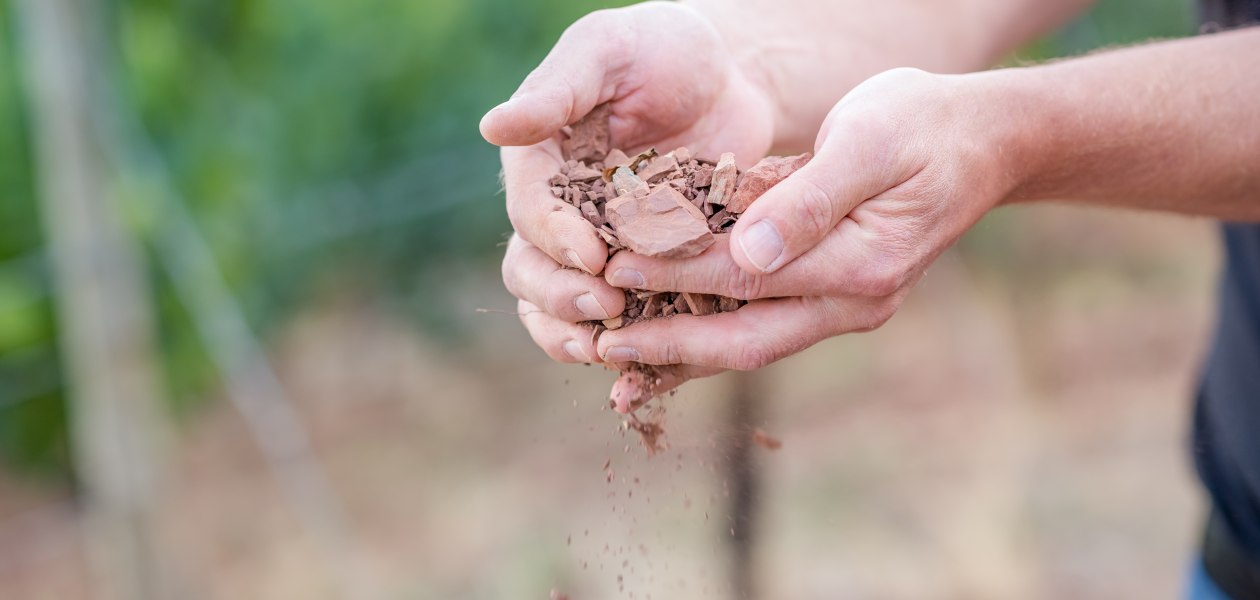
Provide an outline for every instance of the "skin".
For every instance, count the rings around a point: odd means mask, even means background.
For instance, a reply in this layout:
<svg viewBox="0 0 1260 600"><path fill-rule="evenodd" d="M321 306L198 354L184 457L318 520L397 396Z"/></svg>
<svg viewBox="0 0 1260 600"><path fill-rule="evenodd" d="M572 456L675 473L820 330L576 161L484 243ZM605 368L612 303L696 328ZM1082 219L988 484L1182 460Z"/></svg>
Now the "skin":
<svg viewBox="0 0 1260 600"><path fill-rule="evenodd" d="M923 3L906 1L850 13L907 24L912 42L895 49L857 28L849 37L816 30L821 25L844 27L845 18L826 14L844 3L804 3L795 22L791 15L741 20L733 9L708 20L703 1L693 7L640 5L607 20L643 37L663 28L660 18L694 29L706 21L714 25L698 53L724 78L712 86L695 86L646 54L609 81L614 68L584 66L602 74L598 87L574 82L590 72L544 64L522 87L519 98L563 98L563 93L537 93L547 76L563 72L567 90L597 89L543 122L521 116L547 112L517 107L492 111L481 125L489 141L535 145L503 150L509 212L518 231L504 261L505 282L521 300L523 319L533 338L558 361L675 365L662 388L726 369L757 369L836 334L874 329L890 318L928 265L989 210L1001 204L1045 200L1101 203L1245 220L1260 219L1259 114L1250 108L1260 89L1246 59L1260 51L1260 29L1147 45L1047 65L949 76L890 65L919 64L944 72L981 68L1019 41L1071 16L1070 3L1048 9L1031 2L1019 12L1000 2ZM601 243L588 250L581 223L559 214L543 183L556 167L552 124L574 121L597 102L614 101L614 141L629 146L656 138L712 150L723 147L751 159L770 147L797 151L802 132L817 130L814 161L758 199L729 234L698 258L669 261L621 252L603 265ZM737 312L703 317L683 315L605 332L595 344L573 307L586 292L619 312L618 287L716 293L752 301ZM547 60L600 61L598 36L582 37L573 26ZM574 248L598 278L556 267ZM656 100L676 110L665 113L646 111ZM538 139L501 135L512 129L532 132ZM954 22L999 27L995 35ZM688 44L688 37L671 37L655 43ZM614 386L613 397L624 396L625 377ZM819 128L819 106L831 106Z"/></svg>

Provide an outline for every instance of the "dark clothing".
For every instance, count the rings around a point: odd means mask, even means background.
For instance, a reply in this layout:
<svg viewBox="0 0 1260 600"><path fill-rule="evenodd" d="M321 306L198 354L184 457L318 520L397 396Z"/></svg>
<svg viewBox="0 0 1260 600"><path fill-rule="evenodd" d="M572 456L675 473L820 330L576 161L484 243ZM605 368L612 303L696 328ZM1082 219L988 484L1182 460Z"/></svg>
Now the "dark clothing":
<svg viewBox="0 0 1260 600"><path fill-rule="evenodd" d="M1200 22L1210 30L1222 28L1236 27L1256 21L1260 21L1260 0L1199 0Z"/></svg>
<svg viewBox="0 0 1260 600"><path fill-rule="evenodd" d="M1213 514L1204 543L1205 569L1227 594L1238 600L1260 598L1260 224L1226 224L1222 226L1226 258L1220 289L1219 320L1211 353L1206 362L1196 404L1194 424L1194 458L1200 476L1211 497ZM1260 0L1202 0L1200 4L1205 33L1260 21ZM1260 151L1254 159L1260 167Z"/></svg>

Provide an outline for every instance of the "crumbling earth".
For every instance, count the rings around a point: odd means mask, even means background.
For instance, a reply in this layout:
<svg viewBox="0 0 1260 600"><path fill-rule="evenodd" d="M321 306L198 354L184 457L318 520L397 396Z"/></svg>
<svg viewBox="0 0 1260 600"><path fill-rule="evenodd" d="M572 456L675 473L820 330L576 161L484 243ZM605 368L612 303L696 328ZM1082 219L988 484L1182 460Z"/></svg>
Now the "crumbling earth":
<svg viewBox="0 0 1260 600"><path fill-rule="evenodd" d="M733 153L724 153L715 160L695 155L684 146L662 155L654 148L632 155L612 146L608 120L611 110L607 104L595 108L588 116L564 130L561 146L564 162L549 181L553 194L578 210L592 224L608 246L610 256L624 249L646 256L676 259L696 256L714 244L715 234L728 233L745 210L762 194L808 162L811 154L786 157L767 157L742 173L737 167ZM747 302L718 295L627 289L625 312L606 320L593 322L595 335L641 321L683 314L702 316L737 310ZM635 383L635 396L627 402L631 408L625 426L638 432L650 455L662 445L664 407L653 407L641 421L634 412L658 395L663 366L635 365L628 370Z"/></svg>

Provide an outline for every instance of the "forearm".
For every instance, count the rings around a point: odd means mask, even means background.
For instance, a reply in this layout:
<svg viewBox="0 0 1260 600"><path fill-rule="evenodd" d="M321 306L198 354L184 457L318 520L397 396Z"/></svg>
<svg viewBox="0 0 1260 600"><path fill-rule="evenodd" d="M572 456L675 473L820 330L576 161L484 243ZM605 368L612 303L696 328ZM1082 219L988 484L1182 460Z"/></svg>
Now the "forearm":
<svg viewBox="0 0 1260 600"><path fill-rule="evenodd" d="M1007 155L1014 188L1008 201L1069 200L1167 210L1232 219L1260 220L1260 112L1255 104L1260 95L1260 79L1253 70L1260 52L1260 28L1153 44L1047 65L978 75L1004 99L992 103L1009 125L1009 139L999 141Z"/></svg>
<svg viewBox="0 0 1260 600"><path fill-rule="evenodd" d="M895 67L910 66L934 72L957 73L987 68L1018 45L1065 22L1089 4L1091 0L903 0L872 2L860 0L798 0L786 3L781 0L683 0L714 22L746 75L768 95L776 107L774 146L782 152L812 148L818 128L830 108L855 85L875 74Z"/></svg>

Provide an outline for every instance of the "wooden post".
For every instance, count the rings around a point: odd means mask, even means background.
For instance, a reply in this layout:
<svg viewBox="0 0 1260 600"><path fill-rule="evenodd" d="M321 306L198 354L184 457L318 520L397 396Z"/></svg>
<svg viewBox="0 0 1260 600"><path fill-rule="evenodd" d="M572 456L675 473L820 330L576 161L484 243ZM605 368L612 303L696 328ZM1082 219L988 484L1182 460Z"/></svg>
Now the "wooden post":
<svg viewBox="0 0 1260 600"><path fill-rule="evenodd" d="M154 545L152 512L157 432L160 426L153 346L151 299L138 250L128 237L108 197L107 178L91 118L83 8L73 0L19 0L16 4L30 118L37 160L44 226L55 283L60 343L68 382L74 463L84 497L88 557L101 597L123 600L164 598L162 555Z"/></svg>
<svg viewBox="0 0 1260 600"><path fill-rule="evenodd" d="M723 449L725 485L729 494L727 513L730 525L728 580L733 598L737 600L755 600L758 596L755 553L761 489L758 464L754 455L753 430L761 424L761 395L759 385L762 375L758 372L733 372L734 390L727 410L728 434L721 439L727 440Z"/></svg>

